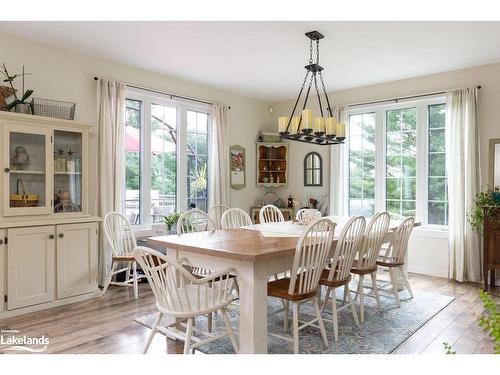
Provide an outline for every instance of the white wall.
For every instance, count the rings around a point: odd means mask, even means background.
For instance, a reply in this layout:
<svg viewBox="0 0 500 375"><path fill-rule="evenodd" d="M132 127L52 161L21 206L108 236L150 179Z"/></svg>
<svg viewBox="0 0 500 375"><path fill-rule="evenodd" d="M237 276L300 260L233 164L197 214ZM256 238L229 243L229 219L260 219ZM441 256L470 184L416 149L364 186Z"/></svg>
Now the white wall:
<svg viewBox="0 0 500 375"><path fill-rule="evenodd" d="M229 114L231 144L239 144L247 148L247 188L240 190L231 190L231 206L247 209L253 205L256 197L264 193L255 186L255 144L258 128L267 126L269 118L268 103L217 89L173 78L121 64L59 48L34 42L0 33L0 59L13 71L19 71L24 63L27 71L33 73L26 80L26 87L33 89L36 97L73 101L77 103L76 115L75 119L96 124L96 82L91 78L95 76L123 81L127 83L153 88L171 93L193 97L212 102L218 102L231 107ZM92 153L94 166L96 165L95 148ZM96 145L94 128L92 145ZM92 196L96 197L94 184Z"/></svg>
<svg viewBox="0 0 500 375"><path fill-rule="evenodd" d="M357 88L329 93L330 103L337 105L342 105L439 91L466 86L481 85L479 100L479 113L480 151L482 177L481 184L486 184L488 179L488 144L490 138L500 138L500 63L497 63L453 71ZM447 233L416 229L410 243L409 258L409 270L430 275L448 277L448 258ZM277 117L284 115L288 116L293 104L293 100L271 103L274 110L270 128L277 129ZM303 145L291 148L296 150L294 158L303 157L308 150L324 150L324 160L328 158L325 146L310 146L304 149ZM334 79L333 71L330 75L327 70L324 75L327 86L329 80ZM318 113L318 107L311 108ZM317 100L312 100L315 105ZM328 186L321 190L327 190ZM298 181L294 181L299 186Z"/></svg>

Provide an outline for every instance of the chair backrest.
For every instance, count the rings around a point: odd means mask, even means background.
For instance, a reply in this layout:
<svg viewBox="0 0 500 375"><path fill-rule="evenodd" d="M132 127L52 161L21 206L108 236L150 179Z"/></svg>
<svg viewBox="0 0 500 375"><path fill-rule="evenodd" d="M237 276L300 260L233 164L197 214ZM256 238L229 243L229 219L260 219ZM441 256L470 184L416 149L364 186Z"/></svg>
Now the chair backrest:
<svg viewBox="0 0 500 375"><path fill-rule="evenodd" d="M219 305L225 301L232 299L231 290L233 286L233 281L230 277L229 272L220 276L220 279L215 286L207 282L202 282L198 281L177 261L166 256L155 250L146 247L138 246L133 252L134 256L147 278L150 286L156 299L159 310L174 315L180 315L203 311Z"/></svg>
<svg viewBox="0 0 500 375"><path fill-rule="evenodd" d="M328 281L338 281L347 279L349 276L355 256L363 241L366 224L366 219L362 216L352 216L347 222L342 229L332 256L330 272L328 276Z"/></svg>
<svg viewBox="0 0 500 375"><path fill-rule="evenodd" d="M383 261L389 263L398 263L403 264L405 261L406 255L408 248L408 241L414 226L415 220L412 216L402 221L394 233L384 255L382 257Z"/></svg>
<svg viewBox="0 0 500 375"><path fill-rule="evenodd" d="M303 208L298 211L297 211L296 215L296 219L297 221L301 221L302 217L302 215L307 209L305 208Z"/></svg>
<svg viewBox="0 0 500 375"><path fill-rule="evenodd" d="M305 230L299 239L296 247L291 274L291 278L288 293L291 294L305 294L315 291L318 287L318 283L331 248L336 224L328 218L324 218L311 223Z"/></svg>
<svg viewBox="0 0 500 375"><path fill-rule="evenodd" d="M223 229L237 228L252 225L252 221L250 217L244 210L237 208L230 208L223 213L221 220L221 225Z"/></svg>
<svg viewBox="0 0 500 375"><path fill-rule="evenodd" d="M221 222L222 214L230 208L224 205L215 205L217 206L212 206L208 211L208 215L212 220L215 223L216 229L222 229Z"/></svg>
<svg viewBox="0 0 500 375"><path fill-rule="evenodd" d="M214 222L210 218L206 213L198 209L191 209L181 214L177 222L177 234L194 233L194 232L211 231L216 229Z"/></svg>
<svg viewBox="0 0 500 375"><path fill-rule="evenodd" d="M110 212L105 217L103 221L103 225L106 237L111 247L114 256L130 255L137 244L133 229L126 217L116 212Z"/></svg>
<svg viewBox="0 0 500 375"><path fill-rule="evenodd" d="M281 211L279 208L273 205L269 204L269 205L264 206L260 209L259 216L259 223L276 222L284 222L285 220L283 215Z"/></svg>
<svg viewBox="0 0 500 375"><path fill-rule="evenodd" d="M366 227L363 244L360 248L358 262L356 268L361 269L370 269L376 267L376 262L379 255L381 247L389 230L390 220L390 215L386 212L381 212L375 214L371 219Z"/></svg>

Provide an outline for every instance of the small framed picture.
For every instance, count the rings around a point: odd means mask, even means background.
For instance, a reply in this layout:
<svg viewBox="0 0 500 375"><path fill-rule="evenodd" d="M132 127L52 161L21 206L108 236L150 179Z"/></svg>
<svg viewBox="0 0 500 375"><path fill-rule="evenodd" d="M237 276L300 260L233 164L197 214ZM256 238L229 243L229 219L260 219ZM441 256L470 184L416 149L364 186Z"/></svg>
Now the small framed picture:
<svg viewBox="0 0 500 375"><path fill-rule="evenodd" d="M245 148L239 145L234 145L230 147L230 152L231 184L231 188L236 189L240 189L245 188L246 184L246 178L245 173L246 165L245 152Z"/></svg>

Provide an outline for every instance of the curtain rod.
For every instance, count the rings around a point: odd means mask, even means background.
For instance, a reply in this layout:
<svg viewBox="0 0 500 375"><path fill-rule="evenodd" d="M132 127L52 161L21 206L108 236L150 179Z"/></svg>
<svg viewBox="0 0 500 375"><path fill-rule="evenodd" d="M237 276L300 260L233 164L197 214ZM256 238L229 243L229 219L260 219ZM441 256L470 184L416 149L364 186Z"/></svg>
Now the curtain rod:
<svg viewBox="0 0 500 375"><path fill-rule="evenodd" d="M193 98L169 93L141 86L125 83L126 86L132 88L159 94L163 95L170 96L170 98L177 98L192 101L209 105L213 105L215 103L205 101L198 99ZM98 80L99 78L94 76L94 80ZM228 108L231 109L230 105Z"/></svg>
<svg viewBox="0 0 500 375"><path fill-rule="evenodd" d="M446 94L447 91L442 91L438 92L435 92L423 94L409 96L401 97L390 99L386 99L366 102L356 103L347 105L347 107L354 107L370 105L377 104L394 102L397 103L400 101L419 98ZM474 87L478 88L476 89L481 89L480 85Z"/></svg>

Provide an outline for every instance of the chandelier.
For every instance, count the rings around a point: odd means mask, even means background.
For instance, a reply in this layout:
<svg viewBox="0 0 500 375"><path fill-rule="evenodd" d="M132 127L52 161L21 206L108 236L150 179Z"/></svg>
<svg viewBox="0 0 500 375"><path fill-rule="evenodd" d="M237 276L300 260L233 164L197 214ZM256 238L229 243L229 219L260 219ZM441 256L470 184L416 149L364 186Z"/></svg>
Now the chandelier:
<svg viewBox="0 0 500 375"><path fill-rule="evenodd" d="M279 132L281 138L321 145L343 144L345 139L345 123L338 123L332 113L332 110L326 90L322 75L323 67L319 65L319 41L325 37L317 31L312 31L305 34L310 40L310 50L309 63L305 66L306 74L290 117L283 116L278 118ZM319 105L320 116L313 119L313 115L311 110L306 108L309 96L313 83ZM300 116L294 116L303 92L306 86L309 81ZM325 117L320 91L325 95L327 116ZM316 42L316 62L313 62L313 43ZM321 89L318 88L318 78L321 85Z"/></svg>

